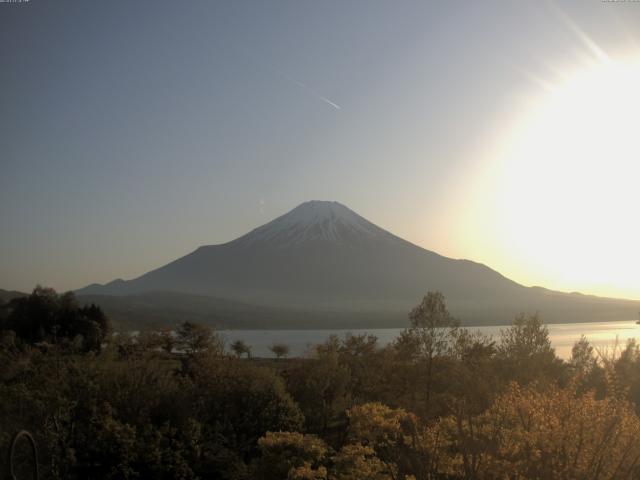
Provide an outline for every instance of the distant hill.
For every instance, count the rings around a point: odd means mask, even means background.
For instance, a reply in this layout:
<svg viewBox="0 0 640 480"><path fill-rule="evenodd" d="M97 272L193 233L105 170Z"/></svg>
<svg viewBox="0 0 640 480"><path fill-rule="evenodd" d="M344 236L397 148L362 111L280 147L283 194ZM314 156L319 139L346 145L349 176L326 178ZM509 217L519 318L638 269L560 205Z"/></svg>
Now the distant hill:
<svg viewBox="0 0 640 480"><path fill-rule="evenodd" d="M545 322L572 322L634 319L640 307L640 302L557 292L538 287L524 287L484 265L467 260L451 259L417 246L382 229L337 202L311 201L229 243L202 247L175 261L130 281L118 280L105 285L91 285L76 292L81 298L92 299L104 306L106 311L135 323L137 315L165 320L190 317L240 328L325 328L367 326L405 326L407 313L429 289L444 292L451 312L468 325L507 324L521 311L540 311Z"/></svg>
<svg viewBox="0 0 640 480"><path fill-rule="evenodd" d="M150 329L173 325L183 321L192 321L209 325L221 329L311 329L319 327L339 329L344 327L346 322L351 328L381 328L400 325L406 320L406 313L390 316L385 313L373 313L353 311L325 311L314 309L288 308L250 304L211 297L172 292L148 292L140 294L123 296L101 295L82 295L78 297L82 304L94 303L100 306L114 322L115 328L125 330Z"/></svg>
<svg viewBox="0 0 640 480"><path fill-rule="evenodd" d="M17 298L27 296L28 294L22 292L14 291L9 291L1 289L0 290L0 305L7 303L14 298Z"/></svg>

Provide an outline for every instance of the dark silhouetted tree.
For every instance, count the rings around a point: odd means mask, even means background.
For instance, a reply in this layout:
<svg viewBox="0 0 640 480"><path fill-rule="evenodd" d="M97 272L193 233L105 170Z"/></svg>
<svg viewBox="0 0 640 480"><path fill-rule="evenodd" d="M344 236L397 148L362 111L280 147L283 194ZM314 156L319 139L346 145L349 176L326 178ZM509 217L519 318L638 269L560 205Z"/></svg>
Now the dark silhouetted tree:
<svg viewBox="0 0 640 480"><path fill-rule="evenodd" d="M238 339L231 344L231 349L239 359L242 355L246 355L248 359L251 355L251 348L242 340Z"/></svg>
<svg viewBox="0 0 640 480"><path fill-rule="evenodd" d="M290 351L290 349L288 345L281 343L275 343L269 347L269 350L279 359L288 355Z"/></svg>
<svg viewBox="0 0 640 480"><path fill-rule="evenodd" d="M175 345L181 350L189 355L193 355L206 352L220 355L223 351L223 346L222 341L218 335L209 327L192 322L184 321L178 328L176 332L176 340Z"/></svg>
<svg viewBox="0 0 640 480"><path fill-rule="evenodd" d="M80 307L73 293L69 292L59 295L53 289L37 286L30 296L12 299L7 306L8 313L1 326L2 330L13 330L20 341L31 344L42 342L64 346L69 345L78 345L85 351L100 351L111 330L110 321L101 308L93 304Z"/></svg>

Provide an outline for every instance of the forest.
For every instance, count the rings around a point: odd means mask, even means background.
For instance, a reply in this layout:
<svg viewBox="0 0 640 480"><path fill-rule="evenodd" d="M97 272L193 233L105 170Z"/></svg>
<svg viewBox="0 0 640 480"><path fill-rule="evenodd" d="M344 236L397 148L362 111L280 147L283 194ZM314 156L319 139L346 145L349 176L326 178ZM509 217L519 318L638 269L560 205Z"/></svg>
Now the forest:
<svg viewBox="0 0 640 480"><path fill-rule="evenodd" d="M332 336L303 358L289 358L286 344L275 344L273 359L252 358L247 344L226 345L211 328L189 322L135 335L115 333L99 305L81 306L72 294L39 287L29 296L14 299L0 307L0 452L4 456L16 431L29 430L37 443L41 479L404 480L451 479L617 479L640 478L640 346L634 341L609 351L598 351L584 338L574 344L570 360L557 358L540 315L523 312L496 339L462 328L449 313L443 295L429 291L408 316L407 329L390 345L381 347L373 335ZM16 453L17 468L29 473L28 451Z"/></svg>

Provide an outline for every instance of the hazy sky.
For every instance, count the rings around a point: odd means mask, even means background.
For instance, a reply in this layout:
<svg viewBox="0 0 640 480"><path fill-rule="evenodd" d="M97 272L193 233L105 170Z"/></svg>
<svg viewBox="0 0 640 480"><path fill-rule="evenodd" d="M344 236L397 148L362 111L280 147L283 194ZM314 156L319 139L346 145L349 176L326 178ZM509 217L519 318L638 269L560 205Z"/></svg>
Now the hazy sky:
<svg viewBox="0 0 640 480"><path fill-rule="evenodd" d="M324 1L101 1L34 0L0 5L0 288L30 290L37 282L63 290L119 278L132 278L204 245L226 242L310 199L338 200L377 224L421 246L449 256L483 262L522 284L640 298L640 265L638 217L640 148L631 141L640 93L617 80L636 74L634 57L640 54L640 3L582 0L574 2ZM595 82L588 75L609 57L631 69ZM604 134L590 134L596 123Z"/></svg>

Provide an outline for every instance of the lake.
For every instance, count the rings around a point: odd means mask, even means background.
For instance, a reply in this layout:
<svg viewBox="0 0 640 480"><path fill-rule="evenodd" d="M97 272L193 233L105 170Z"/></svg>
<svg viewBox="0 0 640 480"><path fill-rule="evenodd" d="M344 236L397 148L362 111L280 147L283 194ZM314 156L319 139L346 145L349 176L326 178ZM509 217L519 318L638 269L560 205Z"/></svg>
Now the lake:
<svg viewBox="0 0 640 480"><path fill-rule="evenodd" d="M309 350L309 346L324 342L332 333L342 337L349 332L355 335L360 334L372 334L378 338L379 345L383 346L394 340L403 329L397 328L381 329L323 330L223 330L219 331L228 345L235 340L241 339L252 348L252 355L256 357L275 357L268 347L275 343L286 343L290 348L290 357L305 355ZM550 324L546 325L549 331L551 342L558 356L565 359L570 358L572 345L584 334L595 348L613 348L617 341L619 346L624 346L627 340L640 335L640 325L636 324L634 319L629 321L558 324ZM472 331L479 331L487 335L492 335L495 339L499 340L500 331L508 326L485 326L483 327L466 327Z"/></svg>

